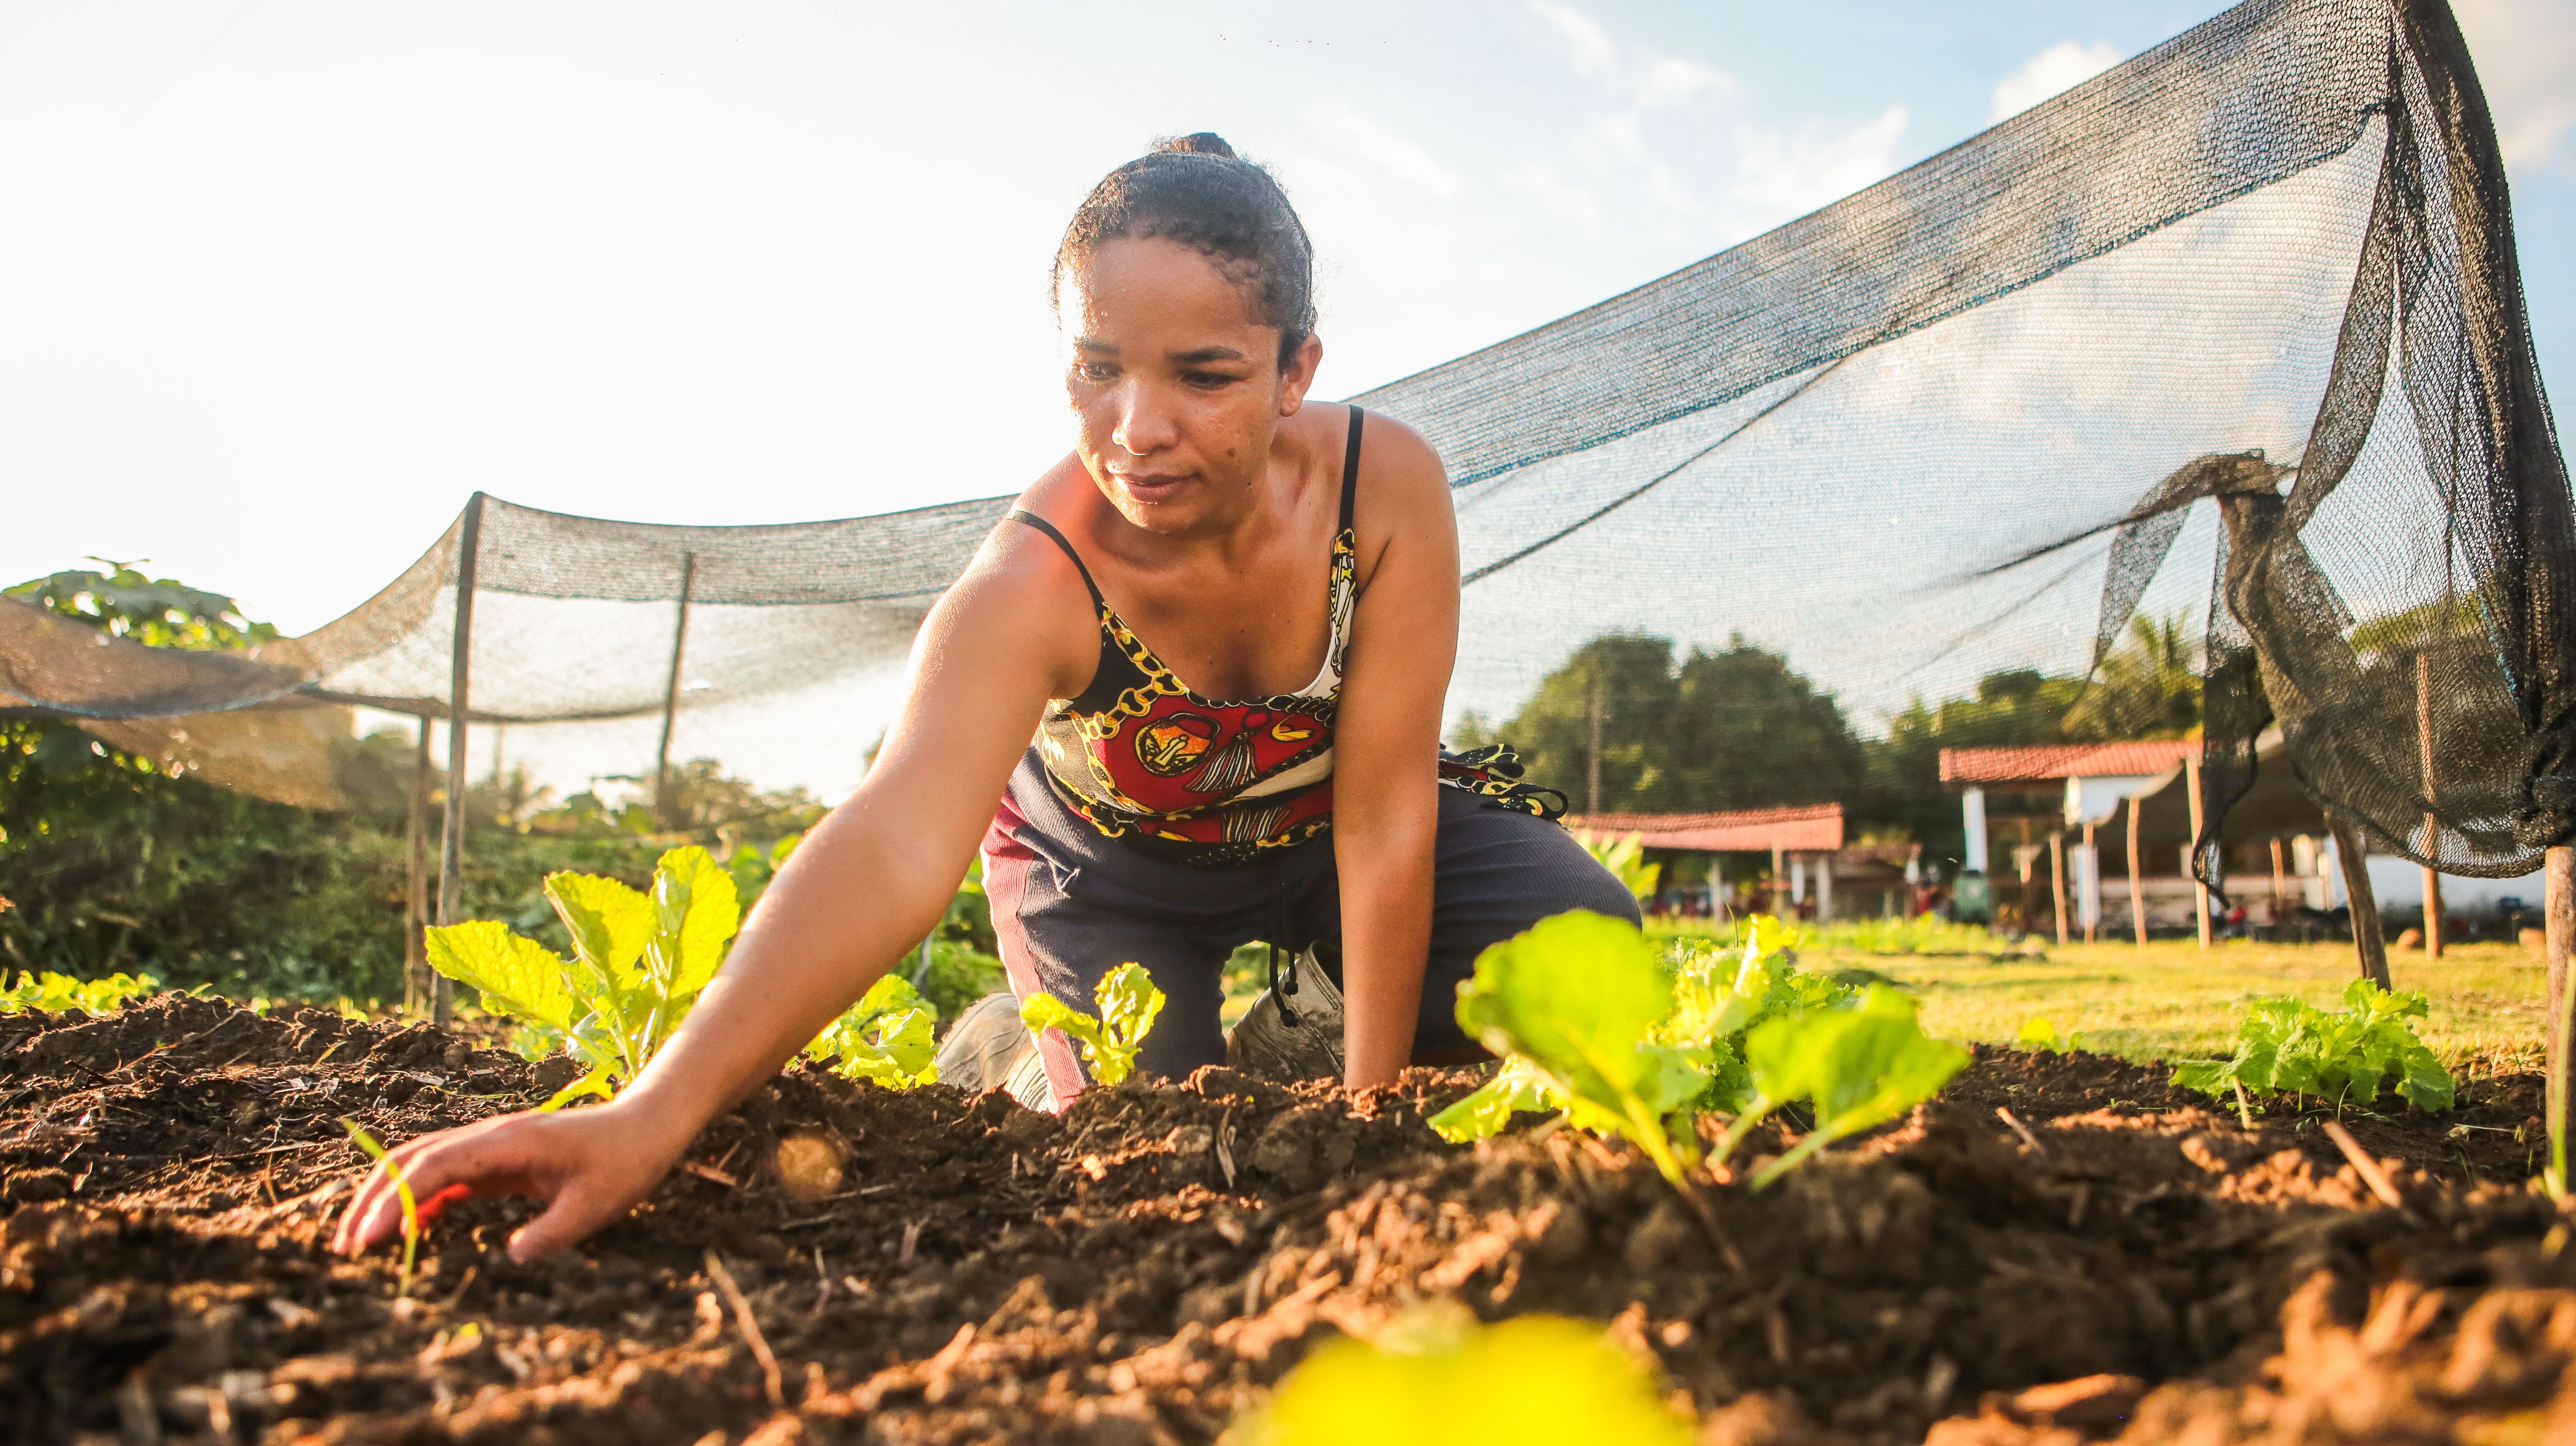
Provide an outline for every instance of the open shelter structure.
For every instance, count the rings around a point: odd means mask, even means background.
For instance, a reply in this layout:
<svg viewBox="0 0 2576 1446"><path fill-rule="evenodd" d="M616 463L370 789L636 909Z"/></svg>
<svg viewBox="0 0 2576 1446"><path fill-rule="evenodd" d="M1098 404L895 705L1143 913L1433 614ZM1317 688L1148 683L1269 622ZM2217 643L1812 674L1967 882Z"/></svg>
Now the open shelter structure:
<svg viewBox="0 0 2576 1446"><path fill-rule="evenodd" d="M2548 872L2552 1139L2567 1125L2570 943L2576 934L2576 509L2530 341L2502 160L2464 41L2442 0L2252 0L1846 199L1587 309L1355 398L1422 431L1448 463L1462 538L1463 628L1450 705L1502 718L1581 643L1611 631L1669 632L1694 645L1741 635L1860 717L1965 694L2004 672L2092 677L2137 617L2189 619L2197 637L2203 722L2193 874L2225 886L2224 820L2257 783L2259 739L2274 733L2305 794L2341 834L2457 877ZM151 661L0 624L0 686L20 707L88 720L198 717L303 699L405 710L470 723L608 729L642 759L676 726L839 730L881 704L910 631L1001 511L1000 499L782 529L653 527L544 514L478 496L419 564L343 620L245 660ZM1763 766L1793 784L1850 766L1782 744ZM444 898L453 900L459 818L450 803Z"/></svg>

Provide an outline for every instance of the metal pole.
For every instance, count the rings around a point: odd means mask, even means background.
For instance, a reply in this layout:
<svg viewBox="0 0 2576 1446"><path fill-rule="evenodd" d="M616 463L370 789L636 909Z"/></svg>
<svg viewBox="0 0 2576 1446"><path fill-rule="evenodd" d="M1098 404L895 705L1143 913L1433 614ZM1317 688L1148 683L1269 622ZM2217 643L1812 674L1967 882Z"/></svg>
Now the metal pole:
<svg viewBox="0 0 2576 1446"><path fill-rule="evenodd" d="M2064 833L2062 829L2050 834L2049 843L2052 866L2052 880L2056 941L2062 947L2069 943L2068 910L2064 848Z"/></svg>
<svg viewBox="0 0 2576 1446"><path fill-rule="evenodd" d="M2553 1197L2564 1199L2567 1192L2568 1129L2571 1076L2571 1009L2576 1009L2576 990L2571 990L2569 975L2570 948L2576 948L2576 847L2557 845L2546 849L2544 873L2545 932L2547 953L2546 1088L2546 1122L2551 1158L2545 1180Z"/></svg>
<svg viewBox="0 0 2576 1446"><path fill-rule="evenodd" d="M2424 817L2425 840L2421 850L2428 859L2439 857L2440 823L2432 808L2435 797L2435 762L2429 650L2419 651L2416 661L2420 763L2427 810ZM2439 869L2429 863L2422 868L2424 904L2423 936L2427 959L2440 959L2445 951L2442 929L2441 878Z"/></svg>
<svg viewBox="0 0 2576 1446"><path fill-rule="evenodd" d="M666 694L666 704L657 753L655 811L665 829L673 827L670 803L670 770L669 757L678 700L681 692L685 641L694 580L695 553L685 553Z"/></svg>
<svg viewBox="0 0 2576 1446"><path fill-rule="evenodd" d="M471 496L462 517L456 562L456 596L449 708L448 762L437 919L442 928L459 922L467 762L472 611L485 495L478 491ZM452 1020L453 982L441 974L433 980L431 1012L433 1023L443 1028Z"/></svg>
<svg viewBox="0 0 2576 1446"><path fill-rule="evenodd" d="M407 827L408 863L404 926L404 1013L417 1014L427 1007L431 990L423 933L428 920L428 852L427 815L432 769L430 717L425 713L418 718L414 776L409 794Z"/></svg>
<svg viewBox="0 0 2576 1446"><path fill-rule="evenodd" d="M2084 900L2084 939L2089 944L2097 942L2100 913L2100 870L2094 822L2088 819L2083 824L2083 861L2085 865Z"/></svg>
<svg viewBox="0 0 2576 1446"><path fill-rule="evenodd" d="M2327 819L2335 837L2339 861L2345 885L2361 975L2385 990L2393 988L2374 894L2366 871L2366 841L2358 829L2341 815L2329 814Z"/></svg>
<svg viewBox="0 0 2576 1446"><path fill-rule="evenodd" d="M2126 838L2125 842L2128 890L2132 909L2134 937L2142 949L2149 943L2139 856L2139 798L2132 794L2127 800Z"/></svg>
<svg viewBox="0 0 2576 1446"><path fill-rule="evenodd" d="M2204 806L2200 759L2196 754L2185 758L2187 797L2193 845L2187 869L2191 874L2195 895L2197 939L2200 947L2206 949L2212 946L2213 934L2210 890L2198 871L2198 845L2204 825Z"/></svg>

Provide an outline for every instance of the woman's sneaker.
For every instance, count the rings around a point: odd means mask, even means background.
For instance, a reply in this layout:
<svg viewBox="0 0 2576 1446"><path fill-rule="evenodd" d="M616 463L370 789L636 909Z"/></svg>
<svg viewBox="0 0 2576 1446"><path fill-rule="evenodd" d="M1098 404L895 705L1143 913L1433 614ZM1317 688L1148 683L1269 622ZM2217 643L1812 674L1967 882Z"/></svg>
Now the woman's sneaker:
<svg viewBox="0 0 2576 1446"><path fill-rule="evenodd" d="M1278 989L1264 989L1228 1036L1228 1065L1250 1074L1281 1083L1321 1077L1339 1081L1344 1073L1344 1006L1341 992L1311 947L1282 966Z"/></svg>
<svg viewBox="0 0 2576 1446"><path fill-rule="evenodd" d="M1028 1109L1053 1112L1052 1090L1034 1035L1023 1025L1019 1000L1008 991L985 995L960 1015L935 1054L939 1080L972 1095L999 1087Z"/></svg>

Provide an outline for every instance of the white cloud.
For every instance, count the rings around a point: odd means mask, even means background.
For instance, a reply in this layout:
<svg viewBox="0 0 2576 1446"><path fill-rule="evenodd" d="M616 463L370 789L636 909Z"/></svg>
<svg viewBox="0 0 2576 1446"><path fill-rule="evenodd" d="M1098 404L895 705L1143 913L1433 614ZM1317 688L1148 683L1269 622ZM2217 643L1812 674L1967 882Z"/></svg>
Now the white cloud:
<svg viewBox="0 0 2576 1446"><path fill-rule="evenodd" d="M1554 0L1528 0L1529 11L1553 28L1566 45L1569 58L1579 74L1607 77L1616 70L1617 48L1602 25L1589 15Z"/></svg>
<svg viewBox="0 0 2576 1446"><path fill-rule="evenodd" d="M1812 124L1785 131L1747 125L1741 129L1741 176L1733 190L1766 224L1785 220L1822 206L1882 179L1894 170L1896 151L1911 117L1907 106L1898 103L1866 122L1846 128Z"/></svg>
<svg viewBox="0 0 2576 1446"><path fill-rule="evenodd" d="M1725 72L1687 57L1658 55L1649 57L1639 95L1640 103L1649 106L1686 102L1705 92L1723 94L1731 92L1734 86L1733 78Z"/></svg>
<svg viewBox="0 0 2576 1446"><path fill-rule="evenodd" d="M2043 50L1994 87L1990 119L1996 121L2015 115L2116 65L2123 57L2109 44L2098 41L2086 46L2069 39Z"/></svg>
<svg viewBox="0 0 2576 1446"><path fill-rule="evenodd" d="M1359 156L1395 178L1419 187L1442 199L1454 198L1465 188L1461 178L1405 135L1342 98L1334 96L1307 107L1305 120L1320 136L1344 154Z"/></svg>
<svg viewBox="0 0 2576 1446"><path fill-rule="evenodd" d="M2470 48L2508 166L2557 169L2576 177L2576 148L2564 144L2576 126L2576 88L2568 78L2576 73L2576 5L2566 0L2456 0L2455 12Z"/></svg>

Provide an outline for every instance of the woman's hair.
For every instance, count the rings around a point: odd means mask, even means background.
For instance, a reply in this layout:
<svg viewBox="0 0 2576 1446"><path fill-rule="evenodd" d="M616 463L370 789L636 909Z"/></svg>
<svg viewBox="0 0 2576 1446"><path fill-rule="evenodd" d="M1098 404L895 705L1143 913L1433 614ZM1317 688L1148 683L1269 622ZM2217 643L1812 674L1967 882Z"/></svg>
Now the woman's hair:
<svg viewBox="0 0 2576 1446"><path fill-rule="evenodd" d="M1187 245L1207 256L1250 297L1259 320L1281 331L1280 365L1284 366L1315 328L1310 238L1282 188L1263 167L1238 157L1224 139L1208 131L1159 140L1150 152L1113 170L1095 186L1070 222L1055 257L1050 282L1050 299L1058 298L1064 276L1112 239L1158 237Z"/></svg>

